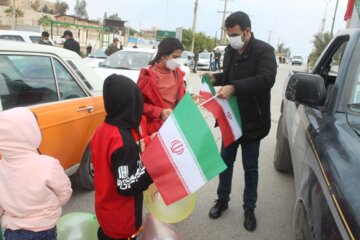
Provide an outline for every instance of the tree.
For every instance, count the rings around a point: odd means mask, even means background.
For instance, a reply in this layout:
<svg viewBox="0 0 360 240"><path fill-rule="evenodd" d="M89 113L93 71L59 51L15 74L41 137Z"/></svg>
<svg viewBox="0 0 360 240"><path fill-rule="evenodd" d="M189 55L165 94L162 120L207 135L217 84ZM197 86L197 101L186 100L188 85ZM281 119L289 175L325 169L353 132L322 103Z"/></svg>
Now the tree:
<svg viewBox="0 0 360 240"><path fill-rule="evenodd" d="M205 50L210 52L211 51L212 51L215 46L215 42L213 38L209 37L202 33L195 33L195 42L194 49L199 50L197 51L201 52ZM190 50L191 49L192 37L192 33L191 29L184 29L183 32L183 38L182 42L186 50Z"/></svg>
<svg viewBox="0 0 360 240"><path fill-rule="evenodd" d="M283 43L279 43L277 47L277 54L281 56L291 57L290 56L290 48L286 48L284 43L282 42Z"/></svg>
<svg viewBox="0 0 360 240"><path fill-rule="evenodd" d="M43 26L44 27L49 26L52 20L52 19L51 17L47 15L43 15L38 21L38 24Z"/></svg>
<svg viewBox="0 0 360 240"><path fill-rule="evenodd" d="M46 5L44 5L42 9L42 12L45 13L50 13L50 10L48 6Z"/></svg>
<svg viewBox="0 0 360 240"><path fill-rule="evenodd" d="M115 13L110 15L106 18L108 19L115 20L121 20L121 18L117 15L119 14Z"/></svg>
<svg viewBox="0 0 360 240"><path fill-rule="evenodd" d="M38 11L40 7L40 1L38 0L34 0L36 1L32 1L30 2L30 6L34 11Z"/></svg>
<svg viewBox="0 0 360 240"><path fill-rule="evenodd" d="M24 12L22 11L18 8L15 9L15 11L13 11L13 7L10 7L3 12L5 13L9 16L13 17L15 13L15 25L17 25L17 19L24 16Z"/></svg>
<svg viewBox="0 0 360 240"><path fill-rule="evenodd" d="M57 14L61 15L66 14L66 12L69 8L68 4L66 2L57 0L55 4L55 14Z"/></svg>
<svg viewBox="0 0 360 240"><path fill-rule="evenodd" d="M88 18L88 14L86 8L87 5L86 0L76 0L76 3L74 9L75 13L75 17L76 16L80 18L86 18L86 19Z"/></svg>
<svg viewBox="0 0 360 240"><path fill-rule="evenodd" d="M314 39L312 40L313 46L313 50L311 54L309 56L309 63L312 67L316 62L317 60L320 56L323 51L330 41L331 41L332 37L330 32L318 32L318 33L314 35Z"/></svg>

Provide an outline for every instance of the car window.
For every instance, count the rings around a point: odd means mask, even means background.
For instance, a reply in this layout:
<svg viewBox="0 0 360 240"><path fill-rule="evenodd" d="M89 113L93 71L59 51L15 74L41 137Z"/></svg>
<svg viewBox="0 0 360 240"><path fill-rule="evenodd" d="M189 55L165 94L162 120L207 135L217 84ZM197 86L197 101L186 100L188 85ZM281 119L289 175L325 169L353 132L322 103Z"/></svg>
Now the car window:
<svg viewBox="0 0 360 240"><path fill-rule="evenodd" d="M76 98L86 97L87 96L83 90L81 88L76 81L72 76L60 62L56 59L54 59L54 63L56 75L59 87L60 97L61 100L66 100Z"/></svg>
<svg viewBox="0 0 360 240"><path fill-rule="evenodd" d="M0 35L0 39L9 40L16 41L25 42L25 41L21 36L17 35Z"/></svg>
<svg viewBox="0 0 360 240"><path fill-rule="evenodd" d="M200 59L210 59L210 53L200 53L199 56Z"/></svg>
<svg viewBox="0 0 360 240"><path fill-rule="evenodd" d="M337 50L333 56L330 63L330 67L329 76L336 77L337 77L339 68L343 57L344 52L346 48L348 42L346 41L347 42L343 42L339 48Z"/></svg>
<svg viewBox="0 0 360 240"><path fill-rule="evenodd" d="M106 59L108 57L105 53L106 48L101 48L97 50L91 54L90 55L89 57L91 58L95 58Z"/></svg>
<svg viewBox="0 0 360 240"><path fill-rule="evenodd" d="M33 43L37 43L40 39L42 37L38 36L31 36L29 37L30 39Z"/></svg>
<svg viewBox="0 0 360 240"><path fill-rule="evenodd" d="M6 90L1 92L1 103L3 110L21 106L26 106L57 101L58 97L56 89L55 80L52 69L51 61L49 57L39 56L2 55L0 55L0 65L1 85L6 85Z"/></svg>
<svg viewBox="0 0 360 240"><path fill-rule="evenodd" d="M149 63L153 56L153 53L136 51L126 51L122 50L124 51L119 51L113 54L107 59L103 62L102 62L100 66L103 67L119 69L139 70L144 67L148 66Z"/></svg>

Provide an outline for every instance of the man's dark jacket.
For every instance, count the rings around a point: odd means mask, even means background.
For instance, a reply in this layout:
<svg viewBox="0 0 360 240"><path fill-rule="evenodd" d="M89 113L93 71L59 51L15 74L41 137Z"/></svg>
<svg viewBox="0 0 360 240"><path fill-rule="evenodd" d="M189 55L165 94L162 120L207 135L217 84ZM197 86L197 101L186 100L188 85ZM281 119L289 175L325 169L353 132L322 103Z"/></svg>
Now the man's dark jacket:
<svg viewBox="0 0 360 240"><path fill-rule="evenodd" d="M67 39L64 43L64 48L75 52L79 54L80 56L80 46L78 42L72 38Z"/></svg>
<svg viewBox="0 0 360 240"><path fill-rule="evenodd" d="M242 122L243 135L239 140L240 143L244 143L262 139L268 134L271 126L270 105L270 93L271 89L274 84L277 70L277 65L273 48L268 44L262 41L255 39L253 34L245 50L241 55L229 45L225 50L223 69L223 73L214 74L216 81L214 85L218 86L231 85L235 86L235 94L237 98Z"/></svg>

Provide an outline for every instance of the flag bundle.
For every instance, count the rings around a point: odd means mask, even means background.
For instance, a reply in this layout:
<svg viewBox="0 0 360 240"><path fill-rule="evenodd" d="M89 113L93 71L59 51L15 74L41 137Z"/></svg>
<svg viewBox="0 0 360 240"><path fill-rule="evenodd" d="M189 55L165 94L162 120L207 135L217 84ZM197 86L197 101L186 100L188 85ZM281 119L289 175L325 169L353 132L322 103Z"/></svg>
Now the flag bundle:
<svg viewBox="0 0 360 240"><path fill-rule="evenodd" d="M210 130L190 95L186 94L173 112L165 122L154 139L151 142L142 155L142 160L163 198L165 203L168 205L196 191L207 182L226 169L226 166L220 156L214 139Z"/></svg>
<svg viewBox="0 0 360 240"><path fill-rule="evenodd" d="M221 99L214 97L216 93L214 88L207 76L203 76L201 80L200 89L200 94L206 102L203 105L207 110L211 112L217 121L220 128L224 145L226 147L238 139L242 136L241 120L237 100L235 96L231 97L229 100Z"/></svg>

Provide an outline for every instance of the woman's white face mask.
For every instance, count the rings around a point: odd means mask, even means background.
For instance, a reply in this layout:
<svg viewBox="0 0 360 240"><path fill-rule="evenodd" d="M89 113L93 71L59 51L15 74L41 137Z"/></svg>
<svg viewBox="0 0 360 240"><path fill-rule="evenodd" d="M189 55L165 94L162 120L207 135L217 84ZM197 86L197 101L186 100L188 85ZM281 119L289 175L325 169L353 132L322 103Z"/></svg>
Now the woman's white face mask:
<svg viewBox="0 0 360 240"><path fill-rule="evenodd" d="M245 42L243 41L241 36L236 36L232 37L228 37L229 41L229 43L231 46L233 48L237 50L241 49L244 46Z"/></svg>
<svg viewBox="0 0 360 240"><path fill-rule="evenodd" d="M180 59L181 58L174 58L176 59L171 59L167 61L166 62L166 67L171 70L175 70L176 68L181 66Z"/></svg>

